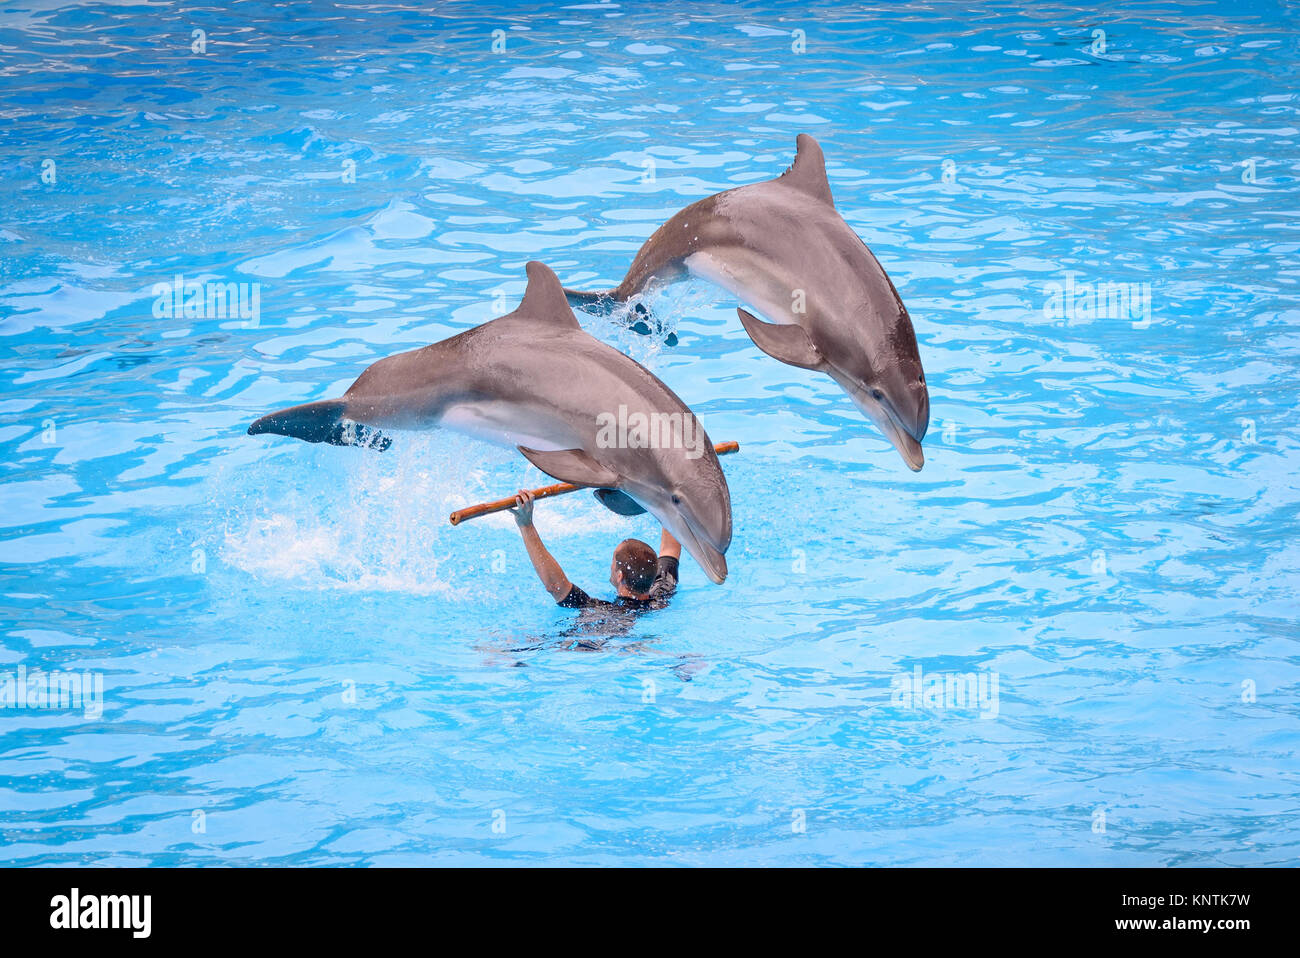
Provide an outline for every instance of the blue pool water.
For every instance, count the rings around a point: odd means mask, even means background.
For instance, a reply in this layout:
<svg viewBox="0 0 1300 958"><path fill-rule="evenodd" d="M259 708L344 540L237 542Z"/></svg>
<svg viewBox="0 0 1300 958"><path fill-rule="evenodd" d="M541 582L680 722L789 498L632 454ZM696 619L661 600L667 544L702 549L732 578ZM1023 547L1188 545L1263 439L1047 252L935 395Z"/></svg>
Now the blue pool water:
<svg viewBox="0 0 1300 958"><path fill-rule="evenodd" d="M59 670L100 676L104 708L0 711L0 860L18 864L1292 864L1300 850L1300 573L1298 53L1294 5L1144 2L1112 15L1057 3L1023 14L1012 5L574 4L540 12L507 5L131 5L12 0L0 8L0 614L3 676ZM738 455L725 459L736 523L727 585L713 587L689 559L673 606L586 652L533 577L508 516L449 527L450 510L542 481L517 455L444 432L404 436L384 455L243 433L267 410L337 394L371 361L481 323L518 301L527 259L544 259L569 286L612 286L652 229L693 199L782 172L802 131L822 141L838 206L889 272L913 315L932 400L925 470L914 475L828 379L766 359L746 338L726 293L693 283L656 294L677 346L583 315L583 325L654 369ZM538 529L576 582L600 594L614 541L658 533L650 521L617 519L584 494L538 505ZM154 287L174 278L258 285L257 320L156 316ZM899 691L919 667L922 676L975 676L993 705L906 699ZM1089 283L1123 288L1130 308L1089 310L1075 295Z"/></svg>

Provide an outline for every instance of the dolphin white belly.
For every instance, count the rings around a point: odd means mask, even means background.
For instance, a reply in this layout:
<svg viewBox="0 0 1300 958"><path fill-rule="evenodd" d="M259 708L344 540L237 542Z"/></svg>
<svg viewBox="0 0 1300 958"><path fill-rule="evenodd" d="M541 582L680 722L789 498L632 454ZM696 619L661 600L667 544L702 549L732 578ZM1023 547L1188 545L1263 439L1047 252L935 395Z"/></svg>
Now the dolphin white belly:
<svg viewBox="0 0 1300 958"><path fill-rule="evenodd" d="M697 251L682 262L690 274L725 289L741 300L750 304L769 321L781 324L794 324L791 290L779 291L770 279L771 271L756 270L732 257L712 251Z"/></svg>
<svg viewBox="0 0 1300 958"><path fill-rule="evenodd" d="M480 400L472 402L456 403L446 410L439 421L439 425L497 445L508 447L523 446L544 451L553 451L584 446L583 440L557 417L546 415L538 409L517 403L497 400Z"/></svg>

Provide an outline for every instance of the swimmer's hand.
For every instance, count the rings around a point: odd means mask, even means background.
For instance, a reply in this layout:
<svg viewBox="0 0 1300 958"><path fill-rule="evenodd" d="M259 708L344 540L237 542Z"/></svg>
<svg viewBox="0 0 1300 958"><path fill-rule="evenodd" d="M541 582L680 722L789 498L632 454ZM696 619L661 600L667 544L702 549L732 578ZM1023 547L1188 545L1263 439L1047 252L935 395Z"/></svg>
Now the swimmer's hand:
<svg viewBox="0 0 1300 958"><path fill-rule="evenodd" d="M509 510L514 516L531 563L539 578L550 595L557 603L563 601L569 594L573 587L559 564L545 547L533 523L534 496L526 490L520 490L515 497L515 506Z"/></svg>
<svg viewBox="0 0 1300 958"><path fill-rule="evenodd" d="M515 497L515 507L509 510L514 517L518 527L522 529L532 526L534 501L532 493L526 490L520 490Z"/></svg>

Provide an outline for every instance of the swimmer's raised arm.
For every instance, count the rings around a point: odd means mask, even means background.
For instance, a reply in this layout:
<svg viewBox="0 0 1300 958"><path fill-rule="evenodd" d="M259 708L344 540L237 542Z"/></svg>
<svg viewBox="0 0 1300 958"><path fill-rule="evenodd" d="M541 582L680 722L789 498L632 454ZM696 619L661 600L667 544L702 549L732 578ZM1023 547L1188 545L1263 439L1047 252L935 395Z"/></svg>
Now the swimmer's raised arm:
<svg viewBox="0 0 1300 958"><path fill-rule="evenodd" d="M667 529L663 528L661 532L661 541L659 549L659 556L663 557L665 556L680 559L681 549L681 545Z"/></svg>
<svg viewBox="0 0 1300 958"><path fill-rule="evenodd" d="M515 499L516 506L510 510L514 517L534 569L545 588L556 602L563 600L570 592L572 585L560 565L545 547L532 523L534 499L528 490L520 490Z"/></svg>

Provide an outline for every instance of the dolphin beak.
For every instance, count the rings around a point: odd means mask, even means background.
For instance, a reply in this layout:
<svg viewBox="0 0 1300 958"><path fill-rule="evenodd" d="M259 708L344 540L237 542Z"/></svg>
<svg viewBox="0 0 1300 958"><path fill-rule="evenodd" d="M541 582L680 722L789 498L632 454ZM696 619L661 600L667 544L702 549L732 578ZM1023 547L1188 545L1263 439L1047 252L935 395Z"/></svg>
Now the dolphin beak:
<svg viewBox="0 0 1300 958"><path fill-rule="evenodd" d="M713 583L719 585L724 583L728 574L728 570L725 555L707 544L697 542L692 553Z"/></svg>
<svg viewBox="0 0 1300 958"><path fill-rule="evenodd" d="M927 432L929 420L929 405L928 390L922 385L921 397L914 411L914 419L909 422L903 418L890 402L884 404L889 415L902 434L896 439L894 444L912 471L920 471L924 464L924 455L922 451L921 442Z"/></svg>
<svg viewBox="0 0 1300 958"><path fill-rule="evenodd" d="M924 465L925 459L920 441L928 427L929 410L928 393L919 409L916 422L908 424L904 422L887 398L883 401L875 400L865 388L855 386L850 392L851 397L860 410L878 426L912 471L920 471Z"/></svg>
<svg viewBox="0 0 1300 958"><path fill-rule="evenodd" d="M719 585L724 584L728 571L725 555L701 538L683 516L682 530L673 530L686 549L696 560L713 583Z"/></svg>
<svg viewBox="0 0 1300 958"><path fill-rule="evenodd" d="M921 444L910 435L898 429L898 434L891 438L895 447L905 462L912 471L918 472L923 468L925 460Z"/></svg>

